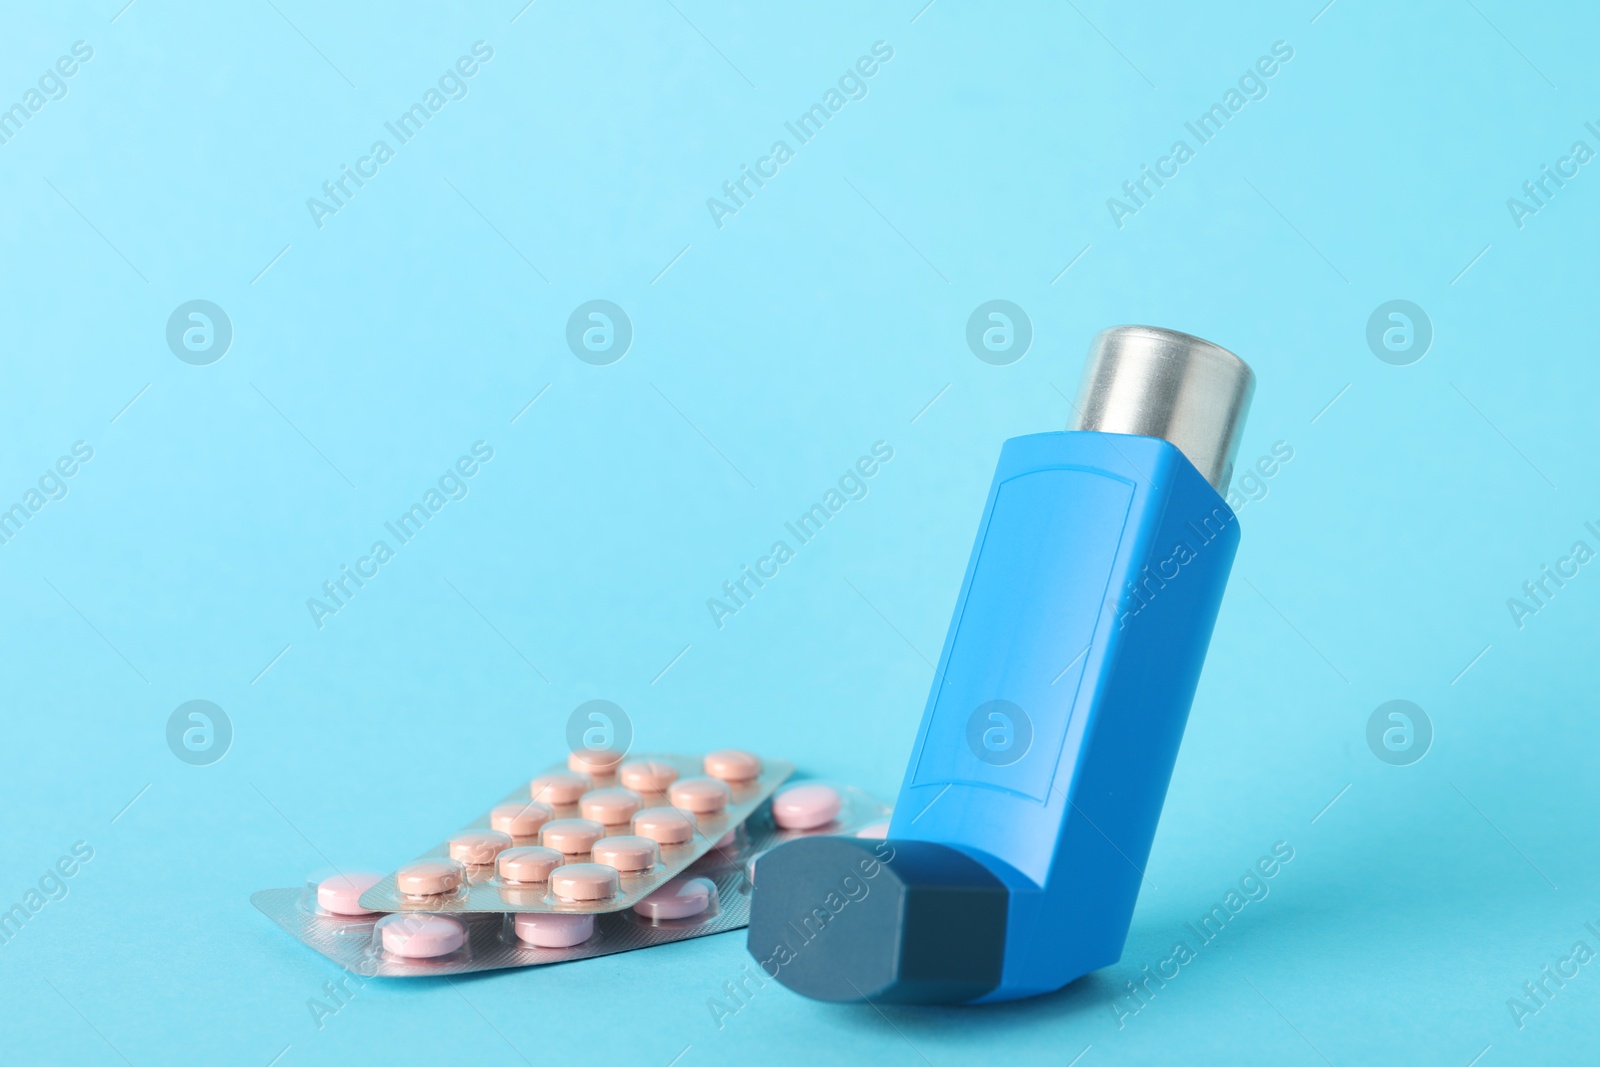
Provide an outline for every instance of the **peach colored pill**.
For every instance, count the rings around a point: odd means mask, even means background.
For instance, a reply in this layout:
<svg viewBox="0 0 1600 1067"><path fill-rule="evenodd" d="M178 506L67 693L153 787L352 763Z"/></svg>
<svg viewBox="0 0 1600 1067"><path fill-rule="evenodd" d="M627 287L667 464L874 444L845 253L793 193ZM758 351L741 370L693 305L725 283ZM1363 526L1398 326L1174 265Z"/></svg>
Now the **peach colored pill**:
<svg viewBox="0 0 1600 1067"><path fill-rule="evenodd" d="M610 788L591 791L583 795L579 802L581 816L609 826L625 824L642 806L642 801L638 793L626 788Z"/></svg>
<svg viewBox="0 0 1600 1067"><path fill-rule="evenodd" d="M556 868L549 876L550 889L557 898L569 901L596 901L609 899L617 894L619 886L618 871L612 866L596 863L576 863Z"/></svg>
<svg viewBox="0 0 1600 1067"><path fill-rule="evenodd" d="M677 808L665 807L656 807L640 811L632 818L632 833L651 839L659 844L679 844L689 841L696 831L693 820Z"/></svg>
<svg viewBox="0 0 1600 1067"><path fill-rule="evenodd" d="M567 948L580 944L592 936L595 924L594 915L579 914L520 913L514 916L514 928L517 938L536 947L549 948Z"/></svg>
<svg viewBox="0 0 1600 1067"><path fill-rule="evenodd" d="M556 849L538 846L519 846L502 851L497 858L497 874L505 881L515 883L541 883L546 881L551 871L565 862L565 857Z"/></svg>
<svg viewBox="0 0 1600 1067"><path fill-rule="evenodd" d="M369 909L360 905L359 897L383 879L383 875L367 872L354 872L330 876L318 884L316 892L318 906L329 913L340 915L360 915L369 913Z"/></svg>
<svg viewBox="0 0 1600 1067"><path fill-rule="evenodd" d="M586 854L595 842L605 836L605 827L595 820L578 818L556 820L545 824L541 831L539 843L569 856Z"/></svg>
<svg viewBox="0 0 1600 1067"><path fill-rule="evenodd" d="M738 828L736 827L726 833L715 843L714 847L718 849L724 849L733 845L737 838Z"/></svg>
<svg viewBox="0 0 1600 1067"><path fill-rule="evenodd" d="M376 924L381 933L381 944L387 952L411 958L432 958L447 955L461 948L466 941L466 927L457 920L443 916L411 914L390 914Z"/></svg>
<svg viewBox="0 0 1600 1067"><path fill-rule="evenodd" d="M739 750L728 749L716 751L706 755L704 759L704 768L707 775L724 781L741 782L753 780L760 775L762 767L760 759L755 755Z"/></svg>
<svg viewBox="0 0 1600 1067"><path fill-rule="evenodd" d="M890 821L886 819L868 825L856 832L855 836L859 838L874 839L887 839Z"/></svg>
<svg viewBox="0 0 1600 1067"><path fill-rule="evenodd" d="M596 863L610 866L624 872L644 871L654 866L659 860L659 845L653 840L643 836L623 835L603 839L595 843L592 849L592 858Z"/></svg>
<svg viewBox="0 0 1600 1067"><path fill-rule="evenodd" d="M712 778L691 778L674 783L669 789L669 799L674 807L699 814L710 814L722 811L731 799L731 791L725 782Z"/></svg>
<svg viewBox="0 0 1600 1067"><path fill-rule="evenodd" d="M677 769L669 763L651 760L630 761L622 765L619 772L620 780L625 787L641 792L664 792L679 776Z"/></svg>
<svg viewBox="0 0 1600 1067"><path fill-rule="evenodd" d="M567 764L571 771L588 773L595 776L608 776L616 770L623 758L623 753L608 749L598 750L580 749L569 754Z"/></svg>
<svg viewBox="0 0 1600 1067"><path fill-rule="evenodd" d="M401 868L396 874L396 885L400 893L409 896L426 896L452 892L460 886L463 876L463 864L453 859L419 860Z"/></svg>
<svg viewBox="0 0 1600 1067"><path fill-rule="evenodd" d="M509 834L494 830L478 830L458 834L450 840L448 847L451 858L470 865L491 865L499 853L513 845Z"/></svg>
<svg viewBox="0 0 1600 1067"><path fill-rule="evenodd" d="M776 794L772 802L773 821L781 828L806 830L818 828L832 822L842 809L842 799L838 790L828 785L816 784L804 784L791 787Z"/></svg>
<svg viewBox="0 0 1600 1067"><path fill-rule="evenodd" d="M530 796L533 800L554 805L568 805L576 802L582 794L592 788L592 780L589 775L576 772L556 772L533 779L530 785Z"/></svg>
<svg viewBox="0 0 1600 1067"><path fill-rule="evenodd" d="M553 813L548 805L533 801L508 803L496 806L490 813L490 825L492 829L516 837L536 837L543 824L552 818Z"/></svg>
<svg viewBox="0 0 1600 1067"><path fill-rule="evenodd" d="M707 878L673 878L634 906L635 912L644 917L656 920L682 919L701 914L706 911L717 894L716 885Z"/></svg>

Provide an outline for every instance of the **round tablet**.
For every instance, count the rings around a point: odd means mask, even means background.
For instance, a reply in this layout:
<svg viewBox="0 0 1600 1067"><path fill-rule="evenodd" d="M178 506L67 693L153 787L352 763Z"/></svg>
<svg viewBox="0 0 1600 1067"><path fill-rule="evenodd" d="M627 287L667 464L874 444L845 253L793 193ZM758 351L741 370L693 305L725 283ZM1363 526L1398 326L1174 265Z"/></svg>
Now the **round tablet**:
<svg viewBox="0 0 1600 1067"><path fill-rule="evenodd" d="M605 829L603 825L593 820L579 818L556 820L545 824L540 833L540 844L555 849L567 856L586 854L595 842L605 836Z"/></svg>
<svg viewBox="0 0 1600 1067"><path fill-rule="evenodd" d="M463 876L463 865L454 859L433 859L416 861L399 869L396 874L396 886L400 893L409 896L427 896L452 892L460 886Z"/></svg>
<svg viewBox="0 0 1600 1067"><path fill-rule="evenodd" d="M580 749L570 753L567 762L569 769L576 772L584 772L596 776L607 776L616 770L623 758L623 753L608 749L596 750Z"/></svg>
<svg viewBox="0 0 1600 1067"><path fill-rule="evenodd" d="M592 858L597 863L611 866L621 872L634 872L647 870L659 862L659 845L653 840L642 836L622 835L603 839L595 843L592 849Z"/></svg>
<svg viewBox="0 0 1600 1067"><path fill-rule="evenodd" d="M628 788L641 792L664 792L679 776L677 769L669 763L652 760L642 760L623 763L619 772L621 783Z"/></svg>
<svg viewBox="0 0 1600 1067"><path fill-rule="evenodd" d="M713 847L719 850L732 846L736 841L738 833L738 828L736 827L727 832L715 843Z"/></svg>
<svg viewBox="0 0 1600 1067"><path fill-rule="evenodd" d="M729 749L716 751L706 755L704 759L704 768L707 775L724 781L741 782L753 780L760 775L762 767L760 759L753 754L739 750Z"/></svg>
<svg viewBox="0 0 1600 1067"><path fill-rule="evenodd" d="M581 816L609 826L625 824L642 806L642 801L638 793L628 788L610 788L591 791L583 795L579 802Z"/></svg>
<svg viewBox="0 0 1600 1067"><path fill-rule="evenodd" d="M495 830L478 830L460 833L451 839L448 846L450 857L465 864L478 866L492 864L499 853L512 845L511 835Z"/></svg>
<svg viewBox="0 0 1600 1067"><path fill-rule="evenodd" d="M466 941L466 928L460 921L443 916L401 913L388 915L376 924L384 951L411 958L432 958L447 955L461 948Z"/></svg>
<svg viewBox="0 0 1600 1067"><path fill-rule="evenodd" d="M325 879L318 884L316 891L317 903L322 910L338 915L357 915L368 914L370 910L360 905L359 897L383 879L383 875L367 872L354 872L347 874L338 874Z"/></svg>
<svg viewBox="0 0 1600 1067"><path fill-rule="evenodd" d="M718 894L715 885L708 879L700 877L672 879L634 906L636 914L655 920L683 919L704 913Z"/></svg>
<svg viewBox="0 0 1600 1067"><path fill-rule="evenodd" d="M570 772L556 772L533 779L530 785L530 796L533 800L554 805L568 805L576 802L582 794L592 787L592 780L586 773Z"/></svg>
<svg viewBox="0 0 1600 1067"><path fill-rule="evenodd" d="M492 829L516 837L535 837L544 823L552 818L553 813L548 805L533 801L502 804L492 809L490 815L490 825Z"/></svg>
<svg viewBox="0 0 1600 1067"><path fill-rule="evenodd" d="M778 827L785 829L809 830L824 826L836 819L843 805L839 791L831 786L819 784L802 784L777 792L772 801L773 820Z"/></svg>
<svg viewBox="0 0 1600 1067"><path fill-rule="evenodd" d="M731 791L724 782L711 778L692 778L674 783L669 789L669 799L674 807L699 814L713 814L723 811L731 798Z"/></svg>
<svg viewBox="0 0 1600 1067"><path fill-rule="evenodd" d="M497 858L497 872L500 878L509 883L541 883L546 881L551 871L565 862L565 857L558 851L552 848L537 846L521 846L503 850Z"/></svg>
<svg viewBox="0 0 1600 1067"><path fill-rule="evenodd" d="M619 888L619 872L612 866L596 863L576 863L558 867L548 876L552 894L563 900L584 902L605 900L615 896Z"/></svg>
<svg viewBox="0 0 1600 1067"><path fill-rule="evenodd" d="M651 839L659 844L680 844L691 840L695 832L694 822L689 816L674 807L656 807L640 811L632 819L632 829L634 834Z"/></svg>
<svg viewBox="0 0 1600 1067"><path fill-rule="evenodd" d="M594 915L580 914L520 913L514 916L514 928L517 938L536 947L549 948L564 948L576 946L587 940L593 934L595 923Z"/></svg>
<svg viewBox="0 0 1600 1067"><path fill-rule="evenodd" d="M868 825L857 831L855 835L857 838L876 839L887 839L890 821L886 819Z"/></svg>

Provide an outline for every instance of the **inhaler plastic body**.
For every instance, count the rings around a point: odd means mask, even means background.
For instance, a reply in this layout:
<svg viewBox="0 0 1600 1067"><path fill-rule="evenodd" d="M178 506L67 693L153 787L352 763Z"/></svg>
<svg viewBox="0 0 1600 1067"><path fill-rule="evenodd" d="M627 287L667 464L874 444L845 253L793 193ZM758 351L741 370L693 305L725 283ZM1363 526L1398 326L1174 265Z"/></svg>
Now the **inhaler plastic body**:
<svg viewBox="0 0 1600 1067"><path fill-rule="evenodd" d="M782 983L817 999L949 1003L1007 1000L1052 990L1119 959L1239 536L1238 522L1223 497L1254 379L1241 360L1194 337L1140 327L1107 331L1097 339L1075 422L1090 427L1005 441L885 842L822 837L788 844L761 858L749 938L751 953Z"/></svg>

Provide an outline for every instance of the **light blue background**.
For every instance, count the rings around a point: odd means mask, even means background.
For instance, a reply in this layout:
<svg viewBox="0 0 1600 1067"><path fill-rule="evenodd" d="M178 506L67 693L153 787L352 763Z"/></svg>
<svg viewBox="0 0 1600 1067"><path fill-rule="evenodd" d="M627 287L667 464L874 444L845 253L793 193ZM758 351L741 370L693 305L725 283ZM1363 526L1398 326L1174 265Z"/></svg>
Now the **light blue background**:
<svg viewBox="0 0 1600 1067"><path fill-rule="evenodd" d="M958 0L724 8L707 3L400 5L101 3L14 7L0 31L0 102L16 101L78 39L95 55L0 151L4 241L1 499L9 506L79 439L95 456L0 552L5 657L0 906L10 907L78 840L96 854L0 953L5 1059L92 1063L554 1062L561 1053L642 1064L796 1061L899 1064L1201 1062L1498 1064L1593 1058L1600 962L1591 963L1519 1031L1505 1003L1600 921L1594 564L1518 630L1505 603L1600 519L1594 428L1599 173L1591 163L1519 231L1505 202L1600 120L1595 13L1578 4L1416 3L978 5ZM1245 534L1122 963L1048 998L976 1011L822 1006L770 985L719 1030L707 1005L747 961L740 935L461 982L372 982L319 1031L306 1005L337 969L271 927L246 898L324 864L389 866L437 840L561 751L566 715L586 698L619 701L648 749L744 746L894 795L1002 439L1062 427L1090 335L1120 321L1179 327L1231 347L1260 374L1241 462L1288 442L1295 455L1240 514ZM479 439L496 457L347 607L318 630L304 604ZM717 630L704 604L879 439L895 458L745 609ZM738 215L716 228L704 203L880 39L895 57ZM479 39L495 58L320 231L304 204ZM1113 998L1279 840L1296 856L1214 944L1119 1029ZM1295 58L1120 231L1105 204L1280 39ZM237 732L224 760L197 769L167 751L166 717L191 698L218 702ZM636 340L612 367L581 363L563 342L569 312L596 297L626 308ZM1393 768L1368 751L1366 718L1393 697L1420 703L1437 734L1422 762ZM972 308L998 297L1027 309L1036 339L1013 366L981 363L963 341ZM196 297L225 307L236 335L220 363L190 367L165 346L168 314ZM1425 307L1436 336L1424 360L1396 368L1367 349L1367 316L1394 297Z"/></svg>

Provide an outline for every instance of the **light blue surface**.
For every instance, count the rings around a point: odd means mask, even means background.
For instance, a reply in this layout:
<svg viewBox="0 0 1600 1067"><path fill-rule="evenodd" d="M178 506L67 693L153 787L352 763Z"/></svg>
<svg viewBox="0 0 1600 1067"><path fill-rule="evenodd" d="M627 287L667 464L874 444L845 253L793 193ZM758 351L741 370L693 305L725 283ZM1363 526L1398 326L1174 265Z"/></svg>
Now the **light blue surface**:
<svg viewBox="0 0 1600 1067"><path fill-rule="evenodd" d="M80 39L95 53L0 149L5 259L0 496L9 507L81 439L95 456L0 549L5 648L2 901L17 902L79 840L95 853L0 951L5 1058L32 1062L156 1063L543 1062L580 1049L627 1062L1017 1063L1295 1062L1517 1063L1593 1056L1600 963L1590 962L1518 1030L1506 1002L1599 928L1593 563L1518 627L1506 602L1600 526L1594 431L1597 177L1590 162L1519 228L1506 201L1600 127L1592 9L1512 3L1129 5L767 5L507 3L457 10L269 2L221 6L113 1L11 9L0 34L0 101L19 100ZM978 1010L839 1009L765 987L718 1028L708 1004L747 962L739 935L457 983L370 984L319 1031L306 1004L336 971L253 912L247 896L324 864L388 864L429 845L560 751L567 713L597 696L628 708L643 747L748 746L891 795L901 775L1001 440L1062 426L1090 335L1130 320L1184 329L1238 351L1260 375L1240 460L1294 450L1240 513L1243 537L1122 963L1048 998ZM322 629L305 606L480 439L495 458ZM705 606L880 439L895 457L720 630ZM495 56L319 230L305 204L481 39ZM705 204L879 42L895 55L719 230ZM1279 42L1295 55L1119 230L1106 204ZM1135 1015L1115 997L1279 842L1294 859ZM1392 767L1367 748L1367 718L1391 698L1424 707L1436 732L1426 759ZM195 698L224 707L235 737L220 763L189 767L166 747L168 715ZM635 335L621 362L593 367L566 347L568 315L594 298L625 307ZM1420 363L1392 366L1367 348L1368 316L1392 298L1425 307L1435 335ZM235 336L219 363L192 367L166 346L168 316L194 298L224 307ZM1027 309L1032 348L1008 367L977 359L966 343L967 316L993 298ZM639 997L637 1029L603 1005Z"/></svg>

